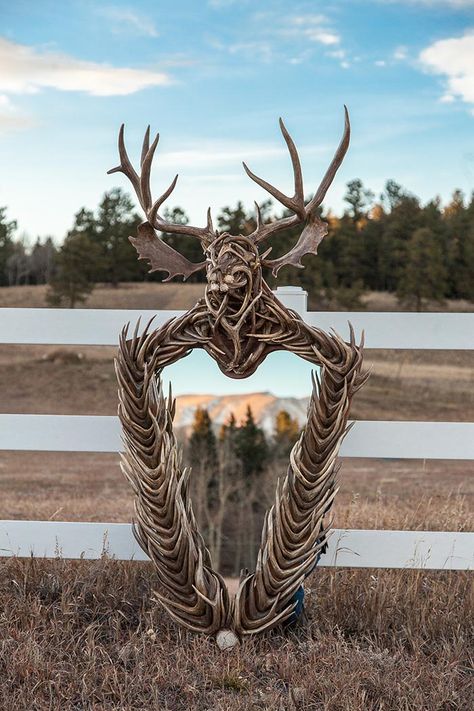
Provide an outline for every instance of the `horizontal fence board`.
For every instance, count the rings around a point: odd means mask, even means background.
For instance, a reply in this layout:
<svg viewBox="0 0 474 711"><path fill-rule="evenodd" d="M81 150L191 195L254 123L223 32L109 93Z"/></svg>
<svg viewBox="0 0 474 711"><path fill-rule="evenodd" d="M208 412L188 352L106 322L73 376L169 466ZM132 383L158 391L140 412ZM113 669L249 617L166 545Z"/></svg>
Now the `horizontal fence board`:
<svg viewBox="0 0 474 711"><path fill-rule="evenodd" d="M464 570L474 569L474 533L374 530L345 530L335 529L330 537L328 550L321 558L319 566L331 567L388 568ZM76 559L97 559L106 554L120 560L149 560L133 537L132 526L128 524L34 521L0 521L0 556L37 557Z"/></svg>
<svg viewBox="0 0 474 711"><path fill-rule="evenodd" d="M404 459L474 459L474 423L371 421L357 421L342 444L341 457L358 457ZM0 450L117 452L122 449L119 419L112 416L81 416L0 414Z"/></svg>
<svg viewBox="0 0 474 711"><path fill-rule="evenodd" d="M383 349L474 349L474 313L413 313L337 312L302 312L302 316L310 325L326 330L333 328L345 338L349 337L348 321L351 322L358 337L365 330L366 348ZM44 309L2 308L0 312L0 343L9 344L104 345L117 346L118 335L125 323L129 322L134 326L140 316L144 325L155 315L154 324L159 326L171 318L181 315L183 311L122 310L106 309ZM281 299L292 305L289 297Z"/></svg>

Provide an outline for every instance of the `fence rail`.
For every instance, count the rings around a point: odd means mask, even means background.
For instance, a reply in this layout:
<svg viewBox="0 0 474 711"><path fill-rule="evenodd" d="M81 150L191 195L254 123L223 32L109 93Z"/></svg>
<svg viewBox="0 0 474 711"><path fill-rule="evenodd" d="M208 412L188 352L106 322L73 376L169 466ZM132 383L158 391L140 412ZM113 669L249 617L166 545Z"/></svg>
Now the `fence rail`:
<svg viewBox="0 0 474 711"><path fill-rule="evenodd" d="M375 530L352 530L334 529L329 540L328 551L321 557L319 565L327 567L342 567L428 569L448 569L453 570L474 569L473 534L453 532ZM0 550L3 556L29 557L33 555L40 557L79 559L97 559L106 554L120 560L130 560L145 561L149 559L137 544L130 524L116 523L53 522L48 521L0 521Z"/></svg>
<svg viewBox="0 0 474 711"><path fill-rule="evenodd" d="M474 349L474 313L394 313L354 312L307 312L302 309L294 309L299 311L308 324L326 330L334 329L347 339L349 334L348 323L352 324L357 335L364 330L366 348L381 349L441 349L464 350ZM40 309L6 308L0 310L0 343L7 344L105 345L117 346L118 335L125 323L129 322L134 325L140 317L143 325L154 317L154 323L157 327L173 317L182 315L185 311L170 311L91 309Z"/></svg>
<svg viewBox="0 0 474 711"><path fill-rule="evenodd" d="M381 421L356 421L342 444L341 457L403 459L441 459L474 460L474 423ZM110 416L32 415L0 414L0 450L47 451L117 452L122 450L120 424L118 418Z"/></svg>
<svg viewBox="0 0 474 711"><path fill-rule="evenodd" d="M474 568L474 533L371 530L335 530L320 565L385 568L411 568L465 570ZM367 349L474 349L474 314L355 313L307 312L305 293L291 286L277 289L279 298L289 307L299 312L309 324L327 330L333 328L344 337L348 336L348 321L352 323L357 333L365 329ZM92 310L32 309L7 309L0 309L0 344L98 345L116 346L121 328L128 322L135 324L140 316L142 325L153 317L156 327L183 311ZM120 559L146 560L145 556L135 541L130 524L31 521L0 521L0 556L36 556L95 559L106 553ZM352 429L342 447L341 456L408 459L474 459L474 423L369 421L358 421ZM119 423L116 417L93 416L26 415L0 414L0 450L118 452L121 448Z"/></svg>

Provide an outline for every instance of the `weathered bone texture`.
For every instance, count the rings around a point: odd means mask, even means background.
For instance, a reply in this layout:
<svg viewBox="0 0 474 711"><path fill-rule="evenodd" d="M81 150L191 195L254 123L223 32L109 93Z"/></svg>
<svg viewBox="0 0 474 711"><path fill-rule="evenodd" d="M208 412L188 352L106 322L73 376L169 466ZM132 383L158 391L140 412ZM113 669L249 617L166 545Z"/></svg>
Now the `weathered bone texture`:
<svg viewBox="0 0 474 711"><path fill-rule="evenodd" d="M349 348L336 336L331 344L340 348L344 362L343 371L323 365L320 378L313 379L313 390L309 405L307 424L290 454L290 463L283 484L277 483L274 505L266 513L255 572L242 580L235 601L235 628L242 634L261 632L287 620L294 612L294 596L304 579L315 566L320 552L325 546L330 525L324 521L337 491L336 477L337 471L336 460L341 443L347 431L347 422L351 398L364 382L366 376L361 373L362 356L354 343Z"/></svg>
<svg viewBox="0 0 474 711"><path fill-rule="evenodd" d="M150 146L150 126L145 132L141 155L141 175L137 174L129 158L124 142L124 124L119 131L118 145L120 164L108 171L109 175L120 171L130 180L146 218L146 229L139 227L137 238L131 238L140 258L148 260L152 271L162 270L168 272L167 280L181 274L185 280L189 275L206 267L206 261L194 264L156 235L155 230L176 234L184 234L200 239L204 253L220 234L213 226L210 207L207 211L207 225L202 228L168 222L159 215L159 209L172 193L177 183L178 174L158 200L153 200L150 185L152 163L159 140L158 133ZM319 209L325 196L348 149L350 138L350 125L348 111L344 106L345 125L343 135L332 161L312 198L306 203L305 198L302 171L297 149L282 120L279 121L282 134L287 145L292 163L294 179L294 196L287 196L268 182L257 176L243 163L244 169L249 177L294 214L263 224L260 208L256 202L256 228L250 237L256 245L275 233L301 224L304 228L296 245L286 254L276 259L266 260L269 249L260 258L263 266L271 267L275 276L283 265L289 265L302 268L301 258L309 253L316 254L318 245L327 233L327 225L319 216Z"/></svg>
<svg viewBox="0 0 474 711"><path fill-rule="evenodd" d="M210 318L203 301L182 317L171 321L160 329L127 339L127 330L122 334L116 366L119 385L119 412L124 434L123 469L135 492L136 533L138 542L155 564L161 588L156 597L177 621L191 630L212 634L230 628L240 635L264 631L289 618L294 610L293 596L315 564L319 552L324 545L329 526L323 522L336 493L336 458L346 430L351 398L364 382L361 350L352 339L348 345L338 335L330 335L306 325L295 312L288 311L280 304L278 310L287 316L278 332L279 347L293 352L322 367L321 380L313 382L307 425L291 453L288 473L281 487L277 487L275 503L267 513L255 573L244 579L231 606L222 577L213 571L208 552L197 529L188 492L189 471L182 470L172 427L174 402L171 396L165 401L161 390L160 373L164 366L187 354L194 347L202 347L215 357L203 322ZM264 334L257 365L276 344L266 343Z"/></svg>
<svg viewBox="0 0 474 711"><path fill-rule="evenodd" d="M122 421L126 453L122 456L122 469L135 492L136 537L140 545L155 564L161 589L155 595L174 619L193 631L213 634L228 626L229 612L229 597L223 579L212 569L208 551L198 530L189 497L189 469L183 470L172 427L175 405L170 391L168 399L164 399L160 381L145 367L134 383L142 380L141 387L133 392L129 376L134 366L128 351L122 349L123 358L117 372L123 389L120 396L120 416Z"/></svg>
<svg viewBox="0 0 474 711"><path fill-rule="evenodd" d="M134 171L125 149L122 126L119 138L120 166L113 171L121 171L130 178L147 218L132 241L140 257L149 259L152 271L158 269L185 276L205 266L207 279L204 297L188 312L153 331L150 322L140 335L139 324L130 338L126 327L121 336L116 368L119 385L119 415L122 423L125 448L122 467L135 493L136 536L141 547L149 555L157 571L160 589L155 595L177 622L194 631L215 634L218 644L228 649L239 636L267 630L291 617L295 607L295 593L316 564L330 528L326 519L336 492L336 458L347 427L351 399L367 378L362 369L362 344L357 347L352 330L349 344L340 337L308 326L297 313L283 307L263 279L262 266L271 266L275 274L283 264L301 265L301 257L316 250L327 229L317 211L348 147L349 127L347 112L343 138L334 158L313 198L305 204L301 168L295 146L283 123L279 122L293 163L295 194L290 198L246 169L249 176L295 214L264 225L257 207L257 228L252 234L235 236L215 231L208 211L207 228L167 224L157 212L174 187L176 179L159 199L153 202L149 185L151 165L158 138L150 145L148 131L143 144L140 176ZM175 405L171 393L167 399L162 394L160 376L164 367L187 355L194 348L203 348L229 378L249 377L272 351L285 350L321 367L321 377L314 380L306 427L292 451L287 475L276 491L274 504L266 514L255 572L243 578L235 599L230 601L223 579L215 571L193 515L188 486L190 472L182 469L172 425ZM268 251L260 256L258 244L271 233L304 222L303 233L295 246L282 258L266 261ZM201 241L206 261L195 266L158 238L154 229L196 236Z"/></svg>

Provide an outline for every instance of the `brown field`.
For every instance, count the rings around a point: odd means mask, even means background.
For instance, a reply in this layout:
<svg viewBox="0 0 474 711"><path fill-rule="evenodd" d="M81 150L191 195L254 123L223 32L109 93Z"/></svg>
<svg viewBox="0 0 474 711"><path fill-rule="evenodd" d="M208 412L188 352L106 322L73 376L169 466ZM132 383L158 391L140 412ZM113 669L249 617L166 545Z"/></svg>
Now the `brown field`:
<svg viewBox="0 0 474 711"><path fill-rule="evenodd" d="M246 641L230 654L219 653L212 641L179 632L151 600L154 578L150 565L109 561L81 562L4 559L0 584L0 709L102 711L258 709L312 711L470 711L473 707L473 573L319 569L310 580L306 626ZM474 466L473 462L344 460L335 510L336 527L471 530L474 522ZM1 452L0 457L0 518L129 522L132 509L131 495L120 473L116 455L84 453L43 453ZM112 368L113 348L76 348L0 346L0 411L13 413L114 414L116 407L115 381ZM373 365L373 376L355 401L353 413L357 418L474 421L474 361L471 352L367 352L367 363ZM195 302L201 286L136 285L117 289L97 289L86 306L125 308L185 308ZM41 306L41 286L0 290L0 306ZM268 499L273 482L261 481L262 499Z"/></svg>
<svg viewBox="0 0 474 711"><path fill-rule="evenodd" d="M184 309L192 307L198 298L203 294L205 284L183 284L175 281L168 284L145 282L143 283L123 283L114 288L107 284L98 284L81 308L152 309ZM48 287L44 285L34 286L27 285L14 287L0 288L0 307L47 308L46 297ZM400 305L394 295L386 292L367 292L361 299L365 309L369 311L405 311L404 307ZM443 307L435 303L427 307L427 311L473 312L474 303L462 300L447 300ZM320 307L316 297L309 292L308 297L309 308L317 311Z"/></svg>

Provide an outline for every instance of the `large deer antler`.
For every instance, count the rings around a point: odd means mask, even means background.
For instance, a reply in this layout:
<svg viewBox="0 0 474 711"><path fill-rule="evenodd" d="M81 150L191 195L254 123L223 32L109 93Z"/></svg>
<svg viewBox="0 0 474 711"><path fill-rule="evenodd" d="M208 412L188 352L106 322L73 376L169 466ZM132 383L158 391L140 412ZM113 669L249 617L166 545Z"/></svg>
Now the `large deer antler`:
<svg viewBox="0 0 474 711"><path fill-rule="evenodd" d="M164 232L189 235L197 238L204 244L208 244L215 236L210 210L208 209L206 227L202 228L168 222L159 215L159 209L172 193L177 183L178 175L174 178L169 186L161 196L154 201L151 194L150 181L152 162L159 140L158 132L150 146L150 125L146 130L142 145L141 158L141 175L137 173L130 160L124 143L124 123L119 130L118 145L120 162L118 166L109 170L108 174L121 172L130 180L147 220L138 227L138 237L130 237L131 243L135 246L140 259L148 259L151 267L150 272L162 270L169 272L166 281L177 275L181 275L186 279L193 273L204 268L207 262L193 263L158 237L154 229Z"/></svg>
<svg viewBox="0 0 474 711"><path fill-rule="evenodd" d="M124 141L124 124L119 131L118 142L120 165L108 171L109 175L120 171L130 180L147 220L138 227L138 237L129 237L137 251L140 259L147 259L151 267L150 272L162 270L169 272L165 282L178 275L188 278L191 274L205 268L207 262L193 263L158 237L154 230L176 234L185 234L199 239L205 250L218 234L214 229L209 207L207 213L207 225L202 228L168 222L159 215L159 209L172 193L177 183L178 174L158 200L153 201L150 186L151 167L159 139L159 133L150 145L150 126L146 129L141 152L141 175L136 172L129 158ZM295 192L293 196L288 196L254 173L243 163L244 168L248 176L294 214L268 223L263 223L260 208L256 202L257 226L250 236L257 244L274 233L304 223L304 228L296 245L286 254L279 258L270 260L262 258L262 264L272 268L274 276L283 265L290 265L302 268L301 258L308 253L316 254L318 246L327 233L327 224L320 219L317 212L331 184L348 148L350 137L350 123L347 109L345 106L345 124L343 136L333 159L312 199L305 205L302 171L297 149L281 118L279 122L281 131L288 147L293 167Z"/></svg>
<svg viewBox="0 0 474 711"><path fill-rule="evenodd" d="M259 205L255 202L257 213L257 227L251 236L258 242L262 241L274 233L305 222L305 226L296 245L288 253L277 259L269 260L262 260L264 265L272 268L274 276L282 266L289 265L302 268L301 259L305 254L310 253L316 254L318 246L327 233L327 224L321 220L317 214L317 209L321 204L343 160L348 148L350 139L350 122L347 107L344 107L345 121L343 136L333 159L312 199L305 205L303 181L301 165L296 147L281 118L279 122L281 131L288 147L293 167L295 192L293 196L288 196L272 185L252 172L244 162L243 166L248 176L294 214L265 224L262 221Z"/></svg>

